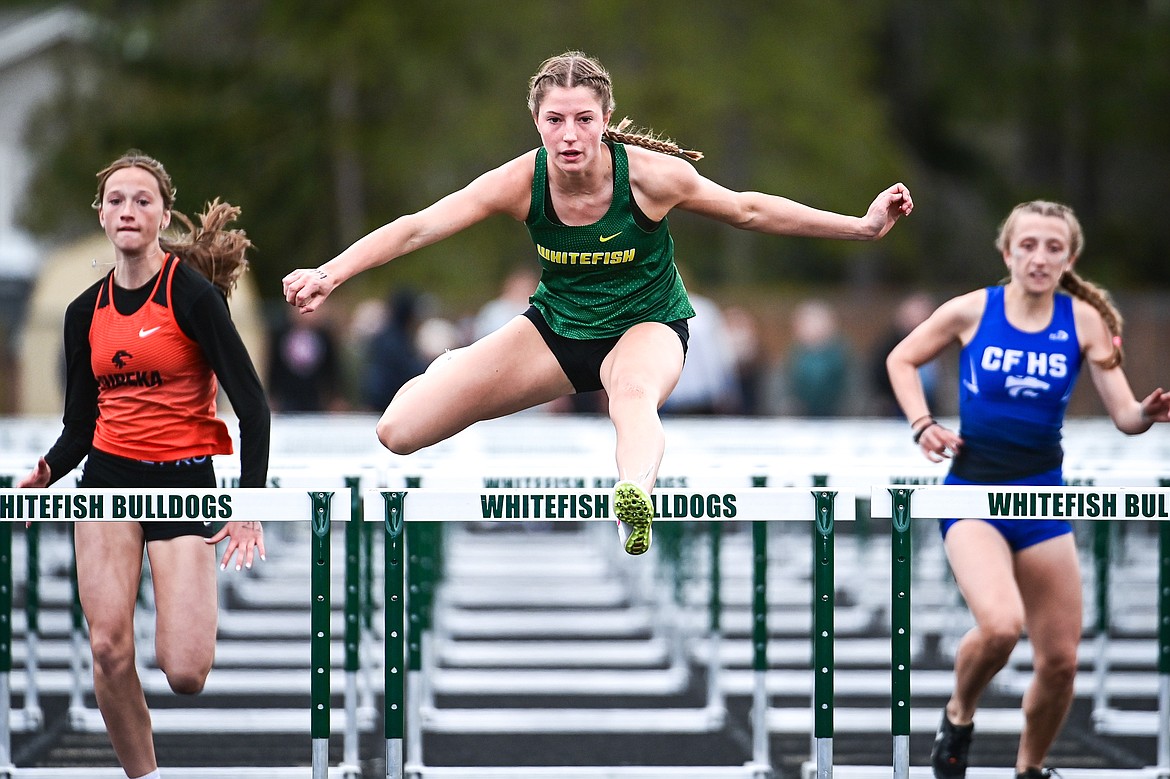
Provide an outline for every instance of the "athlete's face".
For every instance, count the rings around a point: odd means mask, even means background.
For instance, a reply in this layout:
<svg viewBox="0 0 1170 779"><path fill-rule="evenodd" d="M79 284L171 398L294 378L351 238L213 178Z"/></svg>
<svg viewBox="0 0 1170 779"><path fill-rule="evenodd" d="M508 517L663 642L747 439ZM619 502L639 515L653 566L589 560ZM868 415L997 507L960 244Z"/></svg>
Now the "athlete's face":
<svg viewBox="0 0 1170 779"><path fill-rule="evenodd" d="M107 236L116 249L123 253L132 254L141 253L158 243L159 233L169 225L171 214L165 207L157 179L148 171L138 167L128 167L113 172L107 180L98 212L100 222Z"/></svg>
<svg viewBox="0 0 1170 779"><path fill-rule="evenodd" d="M1062 218L1024 212L1017 217L1004 253L1004 259L1011 275L1012 282L1020 285L1025 291L1035 293L1052 292L1057 288L1061 275L1070 268L1075 258L1071 256L1071 233L1068 224Z"/></svg>
<svg viewBox="0 0 1170 779"><path fill-rule="evenodd" d="M601 137L610 117L596 93L588 87L578 86L573 88L555 87L547 92L534 117L543 145L547 149L550 162L565 171L580 171L594 164L600 159Z"/></svg>

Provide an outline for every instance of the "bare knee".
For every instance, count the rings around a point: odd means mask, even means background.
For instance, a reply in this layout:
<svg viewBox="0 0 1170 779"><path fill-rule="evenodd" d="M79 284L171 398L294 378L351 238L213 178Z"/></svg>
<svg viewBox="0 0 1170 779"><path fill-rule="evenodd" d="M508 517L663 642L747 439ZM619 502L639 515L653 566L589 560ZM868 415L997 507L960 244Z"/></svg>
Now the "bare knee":
<svg viewBox="0 0 1170 779"><path fill-rule="evenodd" d="M636 405L645 402L650 395L648 387L642 382L632 379L620 379L608 392L611 406L619 406L632 404Z"/></svg>
<svg viewBox="0 0 1170 779"><path fill-rule="evenodd" d="M418 451L421 447L407 436L402 433L403 427L396 420L389 418L388 412L377 422L376 433L381 444L396 455L408 455Z"/></svg>
<svg viewBox="0 0 1170 779"><path fill-rule="evenodd" d="M979 630L982 642L987 652L994 656L1003 658L1005 662L1019 642L1023 628L1022 620L1008 616L993 619L979 625Z"/></svg>
<svg viewBox="0 0 1170 779"><path fill-rule="evenodd" d="M1077 669L1077 659L1075 646L1042 653L1037 653L1033 659L1034 668L1036 675L1043 678L1050 686L1061 687L1070 685L1074 682Z"/></svg>
<svg viewBox="0 0 1170 779"><path fill-rule="evenodd" d="M170 687L176 694L191 695L199 694L204 688L210 669L185 668L172 671L173 670L163 669Z"/></svg>
<svg viewBox="0 0 1170 779"><path fill-rule="evenodd" d="M100 632L91 632L91 649L93 660L94 671L107 678L117 679L128 673L135 673L135 653L133 641Z"/></svg>

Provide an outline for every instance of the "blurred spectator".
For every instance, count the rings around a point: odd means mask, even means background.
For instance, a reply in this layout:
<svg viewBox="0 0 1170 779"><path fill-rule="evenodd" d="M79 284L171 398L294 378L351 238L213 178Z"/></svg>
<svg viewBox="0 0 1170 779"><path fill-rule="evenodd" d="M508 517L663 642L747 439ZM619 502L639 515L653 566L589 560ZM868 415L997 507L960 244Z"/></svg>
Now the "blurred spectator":
<svg viewBox="0 0 1170 779"><path fill-rule="evenodd" d="M294 309L288 309L288 314L270 335L267 382L271 410L280 413L311 413L344 408L339 357L335 338L325 317L317 312L303 314Z"/></svg>
<svg viewBox="0 0 1170 779"><path fill-rule="evenodd" d="M763 376L763 353L761 345L757 320L753 313L743 307L731 306L723 310L723 319L730 348L739 394L736 413L747 415L757 415L761 413L761 387Z"/></svg>
<svg viewBox="0 0 1170 779"><path fill-rule="evenodd" d="M418 348L417 336L421 320L421 300L417 293L407 287L394 293L388 301L386 319L382 326L369 340L361 383L361 396L363 405L370 410L381 412L405 383L425 370L428 364Z"/></svg>
<svg viewBox="0 0 1170 779"><path fill-rule="evenodd" d="M515 269L505 278L498 296L484 305L476 316L473 329L473 340L477 340L494 331L528 308L530 296L535 292L539 277L535 268L526 265Z"/></svg>
<svg viewBox="0 0 1170 779"><path fill-rule="evenodd" d="M798 305L792 315L793 341L785 358L781 364L777 378L784 394L783 411L797 416L826 417L842 415L848 393L850 350L840 331L836 313L826 302L811 299Z"/></svg>
<svg viewBox="0 0 1170 779"><path fill-rule="evenodd" d="M449 320L441 317L431 317L424 320L419 326L416 338L416 345L425 365L429 366L435 359L447 352L467 345L457 326Z"/></svg>
<svg viewBox="0 0 1170 779"><path fill-rule="evenodd" d="M689 296L696 315L689 320L689 344L683 368L677 384L661 408L665 414L698 415L732 414L739 412L740 393L736 373L732 345L719 307L711 300L692 291Z"/></svg>
<svg viewBox="0 0 1170 779"><path fill-rule="evenodd" d="M902 418L902 412L893 394L886 365L886 359L892 349L907 335L930 316L936 307L934 301L928 294L919 292L905 297L896 308L891 328L876 344L870 358L869 371L874 414ZM918 371L929 407L933 409L939 409L939 365L936 359L921 366Z"/></svg>

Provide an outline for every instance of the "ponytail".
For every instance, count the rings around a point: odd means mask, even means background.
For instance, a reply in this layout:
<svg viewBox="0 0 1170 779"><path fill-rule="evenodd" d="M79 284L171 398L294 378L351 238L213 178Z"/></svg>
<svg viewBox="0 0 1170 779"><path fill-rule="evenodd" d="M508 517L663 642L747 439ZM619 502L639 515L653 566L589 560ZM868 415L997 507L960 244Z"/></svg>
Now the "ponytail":
<svg viewBox="0 0 1170 779"><path fill-rule="evenodd" d="M239 278L249 266L245 251L253 245L242 229L223 229L240 215L241 208L225 203L221 203L218 198L206 205L205 211L199 215L200 226L196 227L188 217L177 211L171 212L187 229L187 234L177 238L160 238L160 245L164 250L175 254L215 285L225 297L229 297Z"/></svg>

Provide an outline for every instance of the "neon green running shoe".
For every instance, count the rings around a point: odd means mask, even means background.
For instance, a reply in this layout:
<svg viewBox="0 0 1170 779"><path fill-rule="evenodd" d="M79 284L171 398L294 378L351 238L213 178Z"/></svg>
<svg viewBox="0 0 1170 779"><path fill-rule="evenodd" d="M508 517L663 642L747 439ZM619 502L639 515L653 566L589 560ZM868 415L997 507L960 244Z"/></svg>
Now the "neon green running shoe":
<svg viewBox="0 0 1170 779"><path fill-rule="evenodd" d="M614 509L619 537L624 549L628 554L637 555L643 554L650 548L652 541L652 523L654 512L653 504L648 494L637 484L631 481L620 481L615 485L614 502Z"/></svg>

